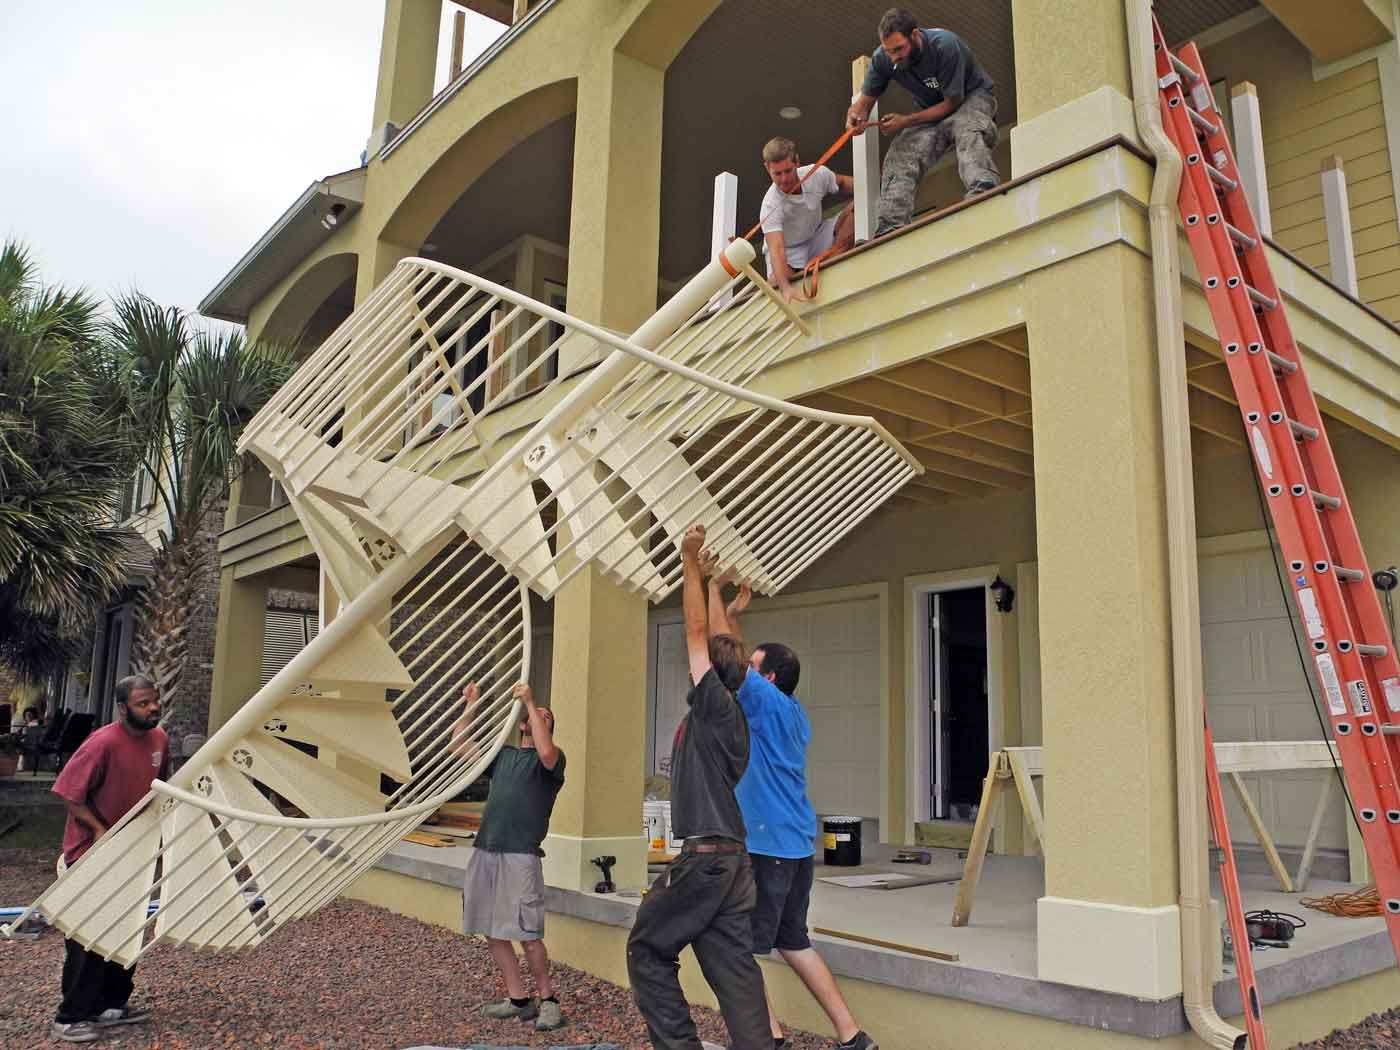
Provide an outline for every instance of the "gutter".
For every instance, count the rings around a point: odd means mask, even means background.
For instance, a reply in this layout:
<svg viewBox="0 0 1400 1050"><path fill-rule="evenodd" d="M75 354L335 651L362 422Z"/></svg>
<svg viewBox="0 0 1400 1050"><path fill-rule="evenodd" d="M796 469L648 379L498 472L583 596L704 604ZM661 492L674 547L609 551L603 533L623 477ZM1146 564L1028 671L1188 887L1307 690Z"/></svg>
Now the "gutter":
<svg viewBox="0 0 1400 1050"><path fill-rule="evenodd" d="M1163 129L1154 57L1151 0L1124 0L1134 108L1138 132L1156 160L1148 212L1151 239L1157 350L1161 404L1170 591L1176 766L1182 990L1184 1009L1192 1029L1207 1045L1225 1050L1245 1046L1246 1033L1226 1023L1214 1007L1212 977L1218 933L1211 904L1208 862L1203 730L1203 689L1196 533L1182 314L1176 202L1182 171L1182 159Z"/></svg>

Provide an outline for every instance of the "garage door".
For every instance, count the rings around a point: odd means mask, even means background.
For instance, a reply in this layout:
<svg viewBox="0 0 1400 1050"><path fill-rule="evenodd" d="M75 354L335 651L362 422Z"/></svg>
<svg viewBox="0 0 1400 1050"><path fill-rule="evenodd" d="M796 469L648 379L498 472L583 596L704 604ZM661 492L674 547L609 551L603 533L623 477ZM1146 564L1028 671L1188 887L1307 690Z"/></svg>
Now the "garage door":
<svg viewBox="0 0 1400 1050"><path fill-rule="evenodd" d="M875 597L797 605L789 600L769 609L757 601L744 618L744 633L749 642L778 641L791 646L799 655L803 670L797 695L808 713L812 731L807 770L809 795L818 814L846 813L873 818L880 814L880 607ZM684 713L687 681L683 629L677 622L654 624L651 647L653 690L649 739L653 741L652 768L665 773L675 728Z"/></svg>
<svg viewBox="0 0 1400 1050"><path fill-rule="evenodd" d="M1318 740L1321 732L1297 651L1270 550L1259 541L1233 537L1223 541L1206 541L1200 560L1200 588L1205 686L1216 740ZM1265 822L1278 844L1300 846L1305 843L1323 773L1299 772L1244 777ZM1335 798L1318 845L1339 848L1346 846L1343 802ZM1248 824L1229 791L1231 838L1249 840Z"/></svg>

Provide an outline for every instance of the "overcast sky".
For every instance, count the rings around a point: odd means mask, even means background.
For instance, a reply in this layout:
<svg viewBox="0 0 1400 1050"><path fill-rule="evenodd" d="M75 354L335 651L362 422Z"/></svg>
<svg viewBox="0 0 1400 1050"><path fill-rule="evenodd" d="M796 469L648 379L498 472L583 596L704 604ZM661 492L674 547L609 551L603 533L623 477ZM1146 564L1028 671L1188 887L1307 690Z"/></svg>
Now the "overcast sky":
<svg viewBox="0 0 1400 1050"><path fill-rule="evenodd" d="M48 3L0 0L0 87L6 143L0 154L0 236L26 241L48 282L81 285L104 297L136 286L163 304L191 309L314 179L354 167L370 133L384 0L241 0L237 4L163 0L70 0ZM466 53L470 57L485 47L504 27L468 12ZM445 4L437 83L445 83L452 5Z"/></svg>

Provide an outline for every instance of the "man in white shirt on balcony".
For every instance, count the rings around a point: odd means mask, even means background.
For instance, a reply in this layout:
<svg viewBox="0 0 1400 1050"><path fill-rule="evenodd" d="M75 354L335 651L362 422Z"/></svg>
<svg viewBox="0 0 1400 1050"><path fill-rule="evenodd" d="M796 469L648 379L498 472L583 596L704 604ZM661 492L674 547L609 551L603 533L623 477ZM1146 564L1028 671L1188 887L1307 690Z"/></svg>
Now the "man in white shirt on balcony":
<svg viewBox="0 0 1400 1050"><path fill-rule="evenodd" d="M763 146L762 159L772 183L764 198L760 213L769 277L787 301L803 298L800 287L793 284L811 260L834 248L837 252L849 249L854 243L853 204L849 204L835 217L823 218L824 199L831 194L850 196L854 191L852 176L835 174L824 166L813 172L811 165L801 166L794 141L776 136Z"/></svg>

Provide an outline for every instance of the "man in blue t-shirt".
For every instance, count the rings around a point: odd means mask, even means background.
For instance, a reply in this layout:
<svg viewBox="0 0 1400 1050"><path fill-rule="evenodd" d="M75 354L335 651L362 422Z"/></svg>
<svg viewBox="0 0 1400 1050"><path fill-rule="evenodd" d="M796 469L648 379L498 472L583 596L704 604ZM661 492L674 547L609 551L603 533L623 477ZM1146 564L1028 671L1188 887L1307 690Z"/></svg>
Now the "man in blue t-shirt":
<svg viewBox="0 0 1400 1050"><path fill-rule="evenodd" d="M808 937L807 914L813 880L813 860L816 817L805 791L805 758L811 730L805 711L793 695L800 677L799 657L786 645L765 642L752 650L749 668L736 697L750 728L749 763L735 790L746 830L746 844L752 863L758 899L751 916L752 952L763 956L776 948L828 1015L843 1050L878 1050L878 1046L856 1023L829 970ZM751 596L745 584L727 606L722 591L726 576L710 574L708 607L712 634L725 633L742 640L739 619ZM783 1031L769 1004L769 1021L775 1049L785 1045Z"/></svg>
<svg viewBox="0 0 1400 1050"><path fill-rule="evenodd" d="M950 30L920 27L914 15L905 8L890 8L879 21L877 32L881 45L874 51L861 88L846 114L847 126L863 124L892 79L908 91L918 107L913 113L885 113L878 120L882 134L895 136L882 165L879 217L875 235L882 235L910 222L918 184L930 168L951 149L956 151L959 175L968 198L994 188L1002 180L991 153L998 141L996 86L964 40Z"/></svg>

